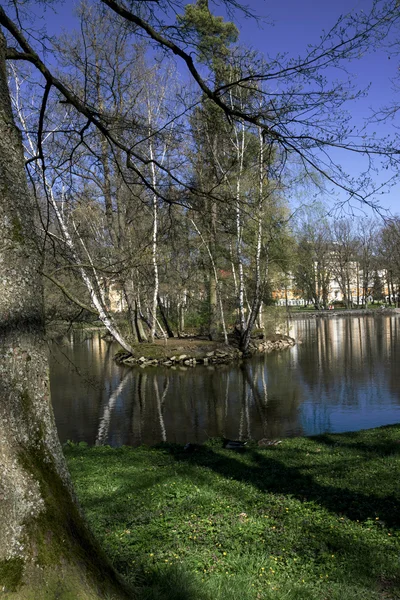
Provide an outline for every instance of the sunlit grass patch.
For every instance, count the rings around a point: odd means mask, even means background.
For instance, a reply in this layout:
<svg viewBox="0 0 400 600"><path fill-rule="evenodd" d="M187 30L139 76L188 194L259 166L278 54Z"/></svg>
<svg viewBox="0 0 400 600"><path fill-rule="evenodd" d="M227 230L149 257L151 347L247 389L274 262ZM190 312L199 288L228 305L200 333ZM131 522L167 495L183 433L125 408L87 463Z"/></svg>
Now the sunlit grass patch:
<svg viewBox="0 0 400 600"><path fill-rule="evenodd" d="M285 440L281 445L264 449L250 444L243 454L223 449L220 441L214 440L192 454L185 453L181 447L164 445L157 448L86 448L78 445L66 447L66 454L79 497L92 527L116 568L136 589L140 598L176 600L275 599L379 600L400 598L400 516L399 512L400 486L400 426L393 426L357 433Z"/></svg>

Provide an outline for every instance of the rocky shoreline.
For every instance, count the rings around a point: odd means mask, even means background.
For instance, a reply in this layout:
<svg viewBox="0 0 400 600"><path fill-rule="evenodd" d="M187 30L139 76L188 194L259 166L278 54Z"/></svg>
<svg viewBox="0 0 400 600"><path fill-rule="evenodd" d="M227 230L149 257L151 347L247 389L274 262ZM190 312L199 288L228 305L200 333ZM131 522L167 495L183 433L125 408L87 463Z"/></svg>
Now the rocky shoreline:
<svg viewBox="0 0 400 600"><path fill-rule="evenodd" d="M140 352L140 348L138 348L137 356L122 350L117 353L115 357L117 364L132 367L142 367L161 366L170 368L183 367L194 367L197 365L202 365L209 366L228 363L259 354L267 353L273 351L280 351L295 345L295 340L289 336L277 334L267 339L261 337L252 339L250 345L248 354L244 357L243 353L236 347L216 343L196 344L196 340L182 340L185 345L176 347L184 350L180 353L168 353L166 348L162 356L154 356L154 352ZM217 347L209 349L213 345ZM161 348L160 344L157 349Z"/></svg>

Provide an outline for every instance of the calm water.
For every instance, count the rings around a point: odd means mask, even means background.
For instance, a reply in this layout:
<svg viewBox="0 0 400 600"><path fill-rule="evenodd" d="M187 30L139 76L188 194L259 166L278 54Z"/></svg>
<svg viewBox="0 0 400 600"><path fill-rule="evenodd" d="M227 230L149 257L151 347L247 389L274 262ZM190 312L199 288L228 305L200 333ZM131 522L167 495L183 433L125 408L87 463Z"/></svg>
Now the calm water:
<svg viewBox="0 0 400 600"><path fill-rule="evenodd" d="M65 344L53 346L51 362L51 388L55 415L61 441L86 441L90 444L130 445L151 444L162 441L181 443L203 441L209 437L220 436L231 438L273 438L355 430L400 422L400 315L369 317L339 317L299 320L290 325L290 334L302 342L291 349L269 354L238 365L168 369L158 368L128 369L115 365L112 359L114 348L101 340L97 334L92 337L76 332Z"/></svg>

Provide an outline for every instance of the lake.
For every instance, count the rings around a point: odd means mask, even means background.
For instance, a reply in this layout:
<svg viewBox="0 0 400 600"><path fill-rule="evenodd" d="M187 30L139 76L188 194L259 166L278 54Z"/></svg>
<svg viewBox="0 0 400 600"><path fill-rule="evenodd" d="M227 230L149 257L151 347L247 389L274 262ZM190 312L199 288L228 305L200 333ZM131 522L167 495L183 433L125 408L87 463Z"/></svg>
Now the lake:
<svg viewBox="0 0 400 600"><path fill-rule="evenodd" d="M73 332L61 343L51 345L50 371L52 400L60 441L85 441L90 444L129 445L154 444L163 441L182 444L189 442L201 443L210 437L226 437L232 439L284 438L294 436L358 430L400 422L400 315L355 317L336 316L292 320L286 332L300 342L295 347L230 365L167 368L151 367L144 369L117 366L113 360L114 346L103 341L98 333Z"/></svg>

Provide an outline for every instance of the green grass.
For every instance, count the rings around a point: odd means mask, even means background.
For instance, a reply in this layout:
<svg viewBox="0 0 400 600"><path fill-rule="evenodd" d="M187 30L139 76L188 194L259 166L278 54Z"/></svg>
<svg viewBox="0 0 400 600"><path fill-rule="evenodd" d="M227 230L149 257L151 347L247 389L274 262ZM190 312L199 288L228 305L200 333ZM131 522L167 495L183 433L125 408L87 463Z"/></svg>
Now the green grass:
<svg viewBox="0 0 400 600"><path fill-rule="evenodd" d="M263 449L251 444L243 453L222 449L220 441L212 440L192 454L187 454L178 445L151 448L65 447L66 455L79 497L91 525L115 567L132 585L141 600L383 600L400 599L400 425L356 433L284 440L281 445Z"/></svg>

